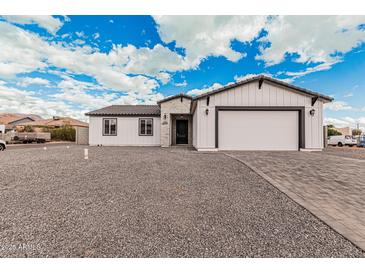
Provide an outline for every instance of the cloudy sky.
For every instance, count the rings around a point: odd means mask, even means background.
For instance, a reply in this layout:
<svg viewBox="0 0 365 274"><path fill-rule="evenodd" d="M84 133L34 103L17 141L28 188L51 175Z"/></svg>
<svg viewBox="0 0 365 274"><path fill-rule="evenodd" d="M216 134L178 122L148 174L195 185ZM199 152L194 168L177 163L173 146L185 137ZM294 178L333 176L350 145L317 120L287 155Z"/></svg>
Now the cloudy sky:
<svg viewBox="0 0 365 274"><path fill-rule="evenodd" d="M325 112L326 121L341 126L349 125L353 126L359 121L365 128L365 16L184 16L1 16L0 24L0 112L34 113L46 117L54 115L70 116L85 120L84 112L113 104L152 104L166 96L182 92L194 95L261 73L334 97L336 102L327 105Z"/></svg>

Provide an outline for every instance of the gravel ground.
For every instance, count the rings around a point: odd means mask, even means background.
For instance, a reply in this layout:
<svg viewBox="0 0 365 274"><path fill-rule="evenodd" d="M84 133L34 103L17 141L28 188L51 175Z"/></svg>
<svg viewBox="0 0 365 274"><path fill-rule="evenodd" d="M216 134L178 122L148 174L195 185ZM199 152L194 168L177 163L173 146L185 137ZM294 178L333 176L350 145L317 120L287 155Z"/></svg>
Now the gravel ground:
<svg viewBox="0 0 365 274"><path fill-rule="evenodd" d="M68 149L64 147L51 147L46 150L37 148L10 150L0 154L0 256L5 257L364 257L364 253L307 211L295 203L241 163L219 153L199 153L192 151L155 148L135 148L89 147L89 160L83 160L83 146L73 146Z"/></svg>
<svg viewBox="0 0 365 274"><path fill-rule="evenodd" d="M356 159L365 160L365 148L353 147L337 147L329 146L323 151L326 153L331 155L343 157L347 158L351 158Z"/></svg>

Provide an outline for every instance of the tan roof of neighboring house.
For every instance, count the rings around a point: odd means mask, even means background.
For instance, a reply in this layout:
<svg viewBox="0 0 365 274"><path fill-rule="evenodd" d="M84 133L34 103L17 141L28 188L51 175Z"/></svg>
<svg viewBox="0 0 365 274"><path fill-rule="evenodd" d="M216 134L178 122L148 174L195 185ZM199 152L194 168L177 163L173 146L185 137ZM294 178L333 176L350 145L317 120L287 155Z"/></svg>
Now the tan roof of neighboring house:
<svg viewBox="0 0 365 274"><path fill-rule="evenodd" d="M0 113L0 124L8 125L8 124L28 117L29 118L35 121L43 119L40 116L31 114L10 113Z"/></svg>
<svg viewBox="0 0 365 274"><path fill-rule="evenodd" d="M63 126L67 125L71 126L88 127L89 127L89 124L69 117L59 117L57 118L47 119L37 120L39 121L28 122L20 124L18 125L23 126L27 125L34 126Z"/></svg>

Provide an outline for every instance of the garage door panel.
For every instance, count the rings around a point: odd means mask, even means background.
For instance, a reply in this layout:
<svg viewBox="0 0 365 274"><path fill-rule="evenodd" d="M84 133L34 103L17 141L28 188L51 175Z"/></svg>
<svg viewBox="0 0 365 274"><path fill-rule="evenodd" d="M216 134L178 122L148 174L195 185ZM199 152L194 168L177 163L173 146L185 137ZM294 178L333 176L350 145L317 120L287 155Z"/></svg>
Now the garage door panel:
<svg viewBox="0 0 365 274"><path fill-rule="evenodd" d="M219 149L228 150L298 150L299 134L299 119L297 111L219 111L218 120L218 145Z"/></svg>

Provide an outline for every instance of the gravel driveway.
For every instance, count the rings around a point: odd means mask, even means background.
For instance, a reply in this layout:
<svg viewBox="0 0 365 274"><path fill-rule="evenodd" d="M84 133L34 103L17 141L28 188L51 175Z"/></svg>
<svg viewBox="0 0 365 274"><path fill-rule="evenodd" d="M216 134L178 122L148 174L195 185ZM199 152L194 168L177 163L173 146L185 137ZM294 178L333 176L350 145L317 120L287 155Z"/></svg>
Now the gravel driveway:
<svg viewBox="0 0 365 274"><path fill-rule="evenodd" d="M154 148L139 148L89 147L89 160L84 160L82 146L72 146L68 149L64 147L51 147L46 150L39 148L10 150L0 155L0 256L7 257L204 257L364 257L364 253L313 215L291 200L244 165L223 154L217 153L198 153L194 151Z"/></svg>
<svg viewBox="0 0 365 274"><path fill-rule="evenodd" d="M327 154L342 157L354 159L365 160L365 148L353 147L337 147L329 146L323 151Z"/></svg>

